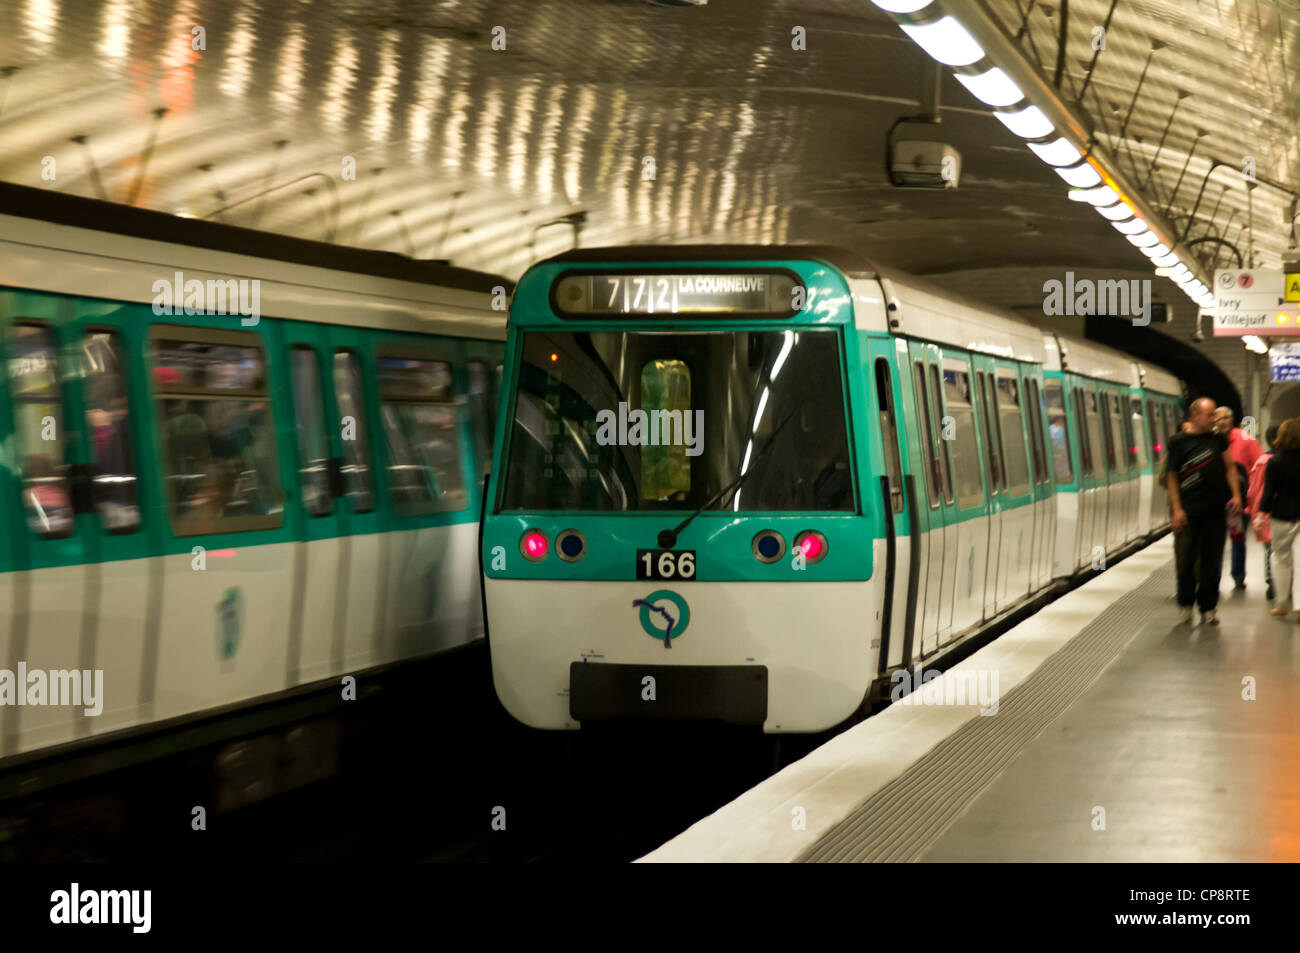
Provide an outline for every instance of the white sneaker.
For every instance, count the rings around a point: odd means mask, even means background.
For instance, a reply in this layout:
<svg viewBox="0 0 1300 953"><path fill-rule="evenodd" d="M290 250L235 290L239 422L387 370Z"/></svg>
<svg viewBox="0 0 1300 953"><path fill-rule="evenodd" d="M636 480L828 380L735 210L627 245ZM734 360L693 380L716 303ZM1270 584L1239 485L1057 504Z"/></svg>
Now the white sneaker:
<svg viewBox="0 0 1300 953"><path fill-rule="evenodd" d="M1202 622L1205 624L1217 625L1218 623L1216 610L1208 610L1202 614Z"/></svg>
<svg viewBox="0 0 1300 953"><path fill-rule="evenodd" d="M1193 620L1193 611L1191 607L1180 608L1178 624L1190 624Z"/></svg>

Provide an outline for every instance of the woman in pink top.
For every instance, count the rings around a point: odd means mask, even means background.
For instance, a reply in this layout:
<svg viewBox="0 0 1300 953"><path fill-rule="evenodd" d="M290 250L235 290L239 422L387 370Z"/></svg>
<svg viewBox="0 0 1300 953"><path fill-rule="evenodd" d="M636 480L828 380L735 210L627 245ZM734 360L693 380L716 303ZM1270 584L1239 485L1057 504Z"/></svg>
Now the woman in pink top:
<svg viewBox="0 0 1300 953"><path fill-rule="evenodd" d="M1264 484L1264 472L1272 453L1260 453L1249 473L1247 498L1245 510L1253 528L1256 541L1264 544L1265 552L1265 575L1267 590L1266 597L1270 600L1274 599L1275 593L1271 570L1271 522L1268 514L1259 511L1259 504ZM1271 452L1279 427L1275 424L1266 429L1265 438Z"/></svg>

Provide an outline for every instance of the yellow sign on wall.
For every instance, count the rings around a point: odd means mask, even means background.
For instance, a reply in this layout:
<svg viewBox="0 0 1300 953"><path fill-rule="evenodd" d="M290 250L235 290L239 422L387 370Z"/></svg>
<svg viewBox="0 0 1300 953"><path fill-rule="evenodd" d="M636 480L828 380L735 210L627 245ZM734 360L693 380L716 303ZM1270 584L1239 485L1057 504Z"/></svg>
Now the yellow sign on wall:
<svg viewBox="0 0 1300 953"><path fill-rule="evenodd" d="M1284 275L1284 299L1288 301L1293 301L1300 302L1300 273L1294 273Z"/></svg>

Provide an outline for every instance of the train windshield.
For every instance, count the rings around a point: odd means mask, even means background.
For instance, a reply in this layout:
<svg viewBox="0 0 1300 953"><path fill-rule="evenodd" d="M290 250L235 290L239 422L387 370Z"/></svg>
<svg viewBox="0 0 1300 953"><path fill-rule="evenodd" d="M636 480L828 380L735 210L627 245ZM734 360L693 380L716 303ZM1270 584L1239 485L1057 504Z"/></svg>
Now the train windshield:
<svg viewBox="0 0 1300 953"><path fill-rule="evenodd" d="M710 509L740 511L852 511L855 507L845 416L839 333L831 328L763 331L701 332L614 331L600 332L535 331L523 334L513 425L502 502L504 510L648 511ZM743 475L740 487L727 490Z"/></svg>

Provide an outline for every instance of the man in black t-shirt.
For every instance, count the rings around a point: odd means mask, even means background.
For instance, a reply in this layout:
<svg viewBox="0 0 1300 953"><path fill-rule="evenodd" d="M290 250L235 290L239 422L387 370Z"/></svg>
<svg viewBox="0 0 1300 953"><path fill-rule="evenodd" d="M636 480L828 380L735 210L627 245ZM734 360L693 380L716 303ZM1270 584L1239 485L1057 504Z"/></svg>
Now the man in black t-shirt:
<svg viewBox="0 0 1300 953"><path fill-rule="evenodd" d="M1227 438L1213 431L1214 401L1201 397L1191 404L1187 429L1172 436L1168 442L1163 475L1172 505L1172 526L1175 536L1177 599L1181 611L1180 622L1191 623L1193 601L1200 607L1203 622L1215 624L1228 512L1237 515L1243 507L1236 465L1228 450Z"/></svg>

